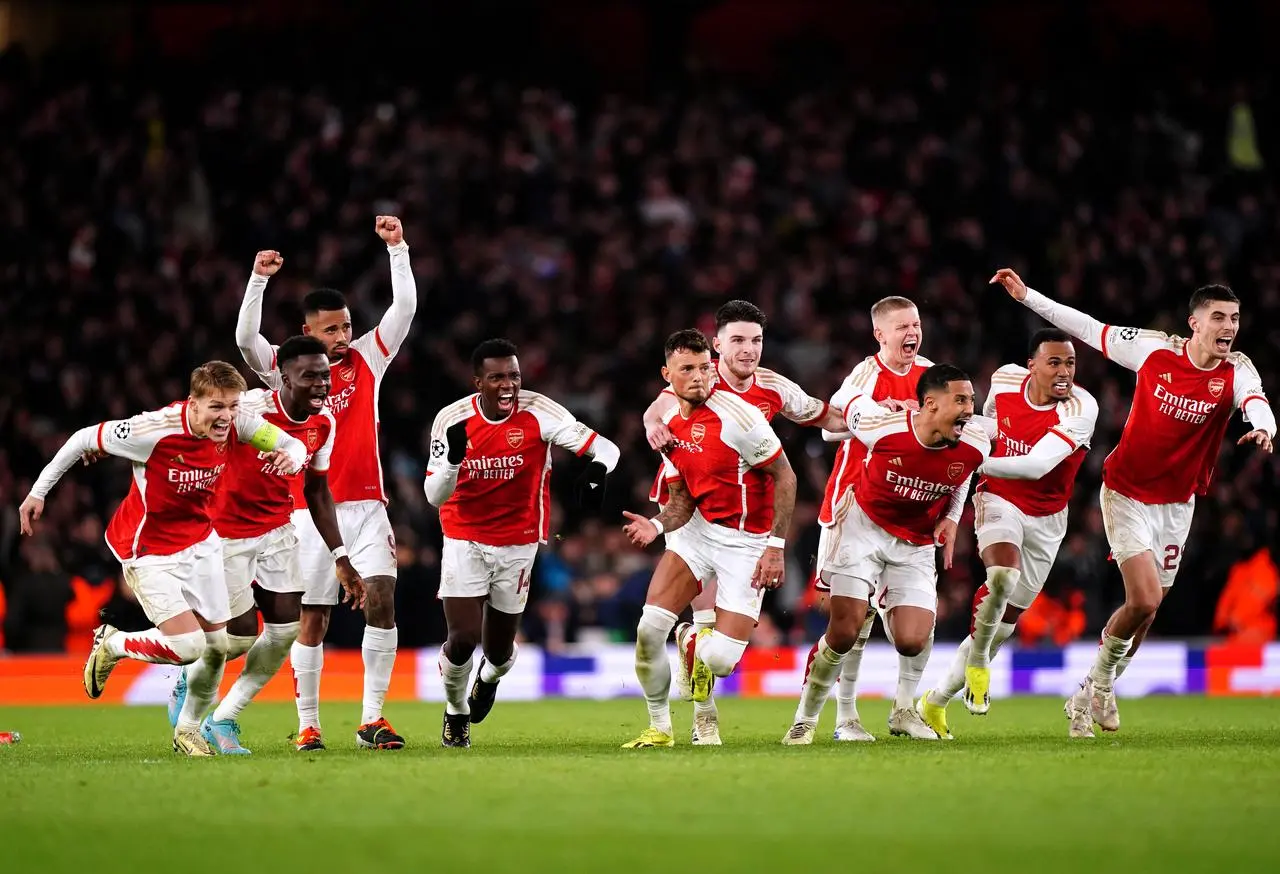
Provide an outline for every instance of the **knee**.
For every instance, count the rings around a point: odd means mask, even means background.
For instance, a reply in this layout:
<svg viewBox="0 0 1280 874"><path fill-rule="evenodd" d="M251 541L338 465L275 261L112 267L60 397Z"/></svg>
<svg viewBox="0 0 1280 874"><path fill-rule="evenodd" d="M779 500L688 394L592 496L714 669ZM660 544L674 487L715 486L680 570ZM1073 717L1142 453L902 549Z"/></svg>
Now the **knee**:
<svg viewBox="0 0 1280 874"><path fill-rule="evenodd" d="M699 656L703 662L716 677L727 677L734 671L746 648L746 642L733 639L714 632L699 649Z"/></svg>
<svg viewBox="0 0 1280 874"><path fill-rule="evenodd" d="M504 665L512 659L515 653L515 644L513 643L501 645L490 644L484 651L484 657L490 664L497 665Z"/></svg>
<svg viewBox="0 0 1280 874"><path fill-rule="evenodd" d="M203 657L206 647L206 633L201 630L175 635L166 635L168 646L176 657L179 664L186 665L197 661Z"/></svg>
<svg viewBox="0 0 1280 874"><path fill-rule="evenodd" d="M932 641L932 632L926 632L922 634L917 632L909 631L895 635L894 641L897 652L904 657L910 658L920 655L929 647Z"/></svg>
<svg viewBox="0 0 1280 874"><path fill-rule="evenodd" d="M375 627L390 628L394 626L394 579L385 577L379 577L366 580L366 601L364 612L367 624Z"/></svg>
<svg viewBox="0 0 1280 874"><path fill-rule="evenodd" d="M226 629L222 628L215 631L209 631L205 633L205 643L203 658L208 661L225 661L230 650L230 640Z"/></svg>
<svg viewBox="0 0 1280 874"><path fill-rule="evenodd" d="M472 655L478 644L479 634L478 630L464 629L450 630L446 644L449 660L456 665L465 663Z"/></svg>
<svg viewBox="0 0 1280 874"><path fill-rule="evenodd" d="M1143 623L1150 622L1154 617L1162 600L1162 591L1158 588L1146 589L1145 586L1142 590L1132 592L1126 600L1130 610L1137 614Z"/></svg>
<svg viewBox="0 0 1280 874"><path fill-rule="evenodd" d="M829 628L825 635L828 647L841 655L848 653L858 642L858 634L857 629L837 628Z"/></svg>
<svg viewBox="0 0 1280 874"><path fill-rule="evenodd" d="M299 642L306 646L318 646L322 644L327 632L329 621L329 615L327 610L308 608L301 611L297 638Z"/></svg>

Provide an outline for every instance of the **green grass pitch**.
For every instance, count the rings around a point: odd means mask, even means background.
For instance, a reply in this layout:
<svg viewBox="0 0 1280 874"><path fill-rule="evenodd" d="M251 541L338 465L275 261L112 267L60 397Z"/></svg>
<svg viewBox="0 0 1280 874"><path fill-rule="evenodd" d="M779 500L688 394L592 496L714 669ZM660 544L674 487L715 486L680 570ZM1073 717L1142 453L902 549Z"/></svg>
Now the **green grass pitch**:
<svg viewBox="0 0 1280 874"><path fill-rule="evenodd" d="M355 704L325 704L328 752L306 756L291 751L292 707L264 704L245 711L243 740L254 756L190 761L171 754L163 711L154 707L0 708L0 730L19 729L23 743L0 747L0 870L14 874L68 872L380 872L788 872L895 871L1243 872L1280 871L1280 700L1157 698L1121 701L1122 732L1088 741L1069 741L1059 700L1025 698L995 701L990 717L972 718L957 701L949 713L957 741L930 743L887 738L887 702L864 702L863 721L882 738L873 745L833 743L830 705L813 748L784 748L777 742L790 723L792 701L728 699L720 704L724 748L695 748L688 745L689 704L676 706L677 748L626 752L617 748L646 724L641 701L503 703L474 731L472 750L439 748L440 705L394 704L387 713L411 745L397 754L354 749Z"/></svg>

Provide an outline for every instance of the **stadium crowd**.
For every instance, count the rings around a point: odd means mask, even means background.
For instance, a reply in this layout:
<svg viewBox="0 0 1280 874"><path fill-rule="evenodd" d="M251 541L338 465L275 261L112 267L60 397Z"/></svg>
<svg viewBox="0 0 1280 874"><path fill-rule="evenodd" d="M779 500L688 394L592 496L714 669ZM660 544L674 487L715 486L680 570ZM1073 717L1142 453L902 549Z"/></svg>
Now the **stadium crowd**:
<svg viewBox="0 0 1280 874"><path fill-rule="evenodd" d="M543 83L464 78L442 98L408 84L391 90L230 84L226 77L182 78L182 91L86 75L70 80L13 54L0 66L0 315L0 504L0 561L10 649L61 648L65 606L91 590L119 616L138 618L102 540L103 521L127 486L128 468L114 461L75 471L51 498L39 539L19 543L14 508L67 433L87 423L158 407L182 396L191 367L213 357L241 364L232 331L256 250L278 248L286 263L269 288L262 332L277 342L298 331L300 297L318 284L342 289L352 301L357 332L372 327L391 298L383 245L370 230L374 214L402 215L420 296L415 324L384 385L381 443L401 561L397 611L403 647L441 641L444 624L437 600L439 528L421 490L430 423L438 408L471 390L468 353L483 338L505 335L520 346L525 385L558 400L623 447L602 518L580 518L569 500L556 501L553 539L540 556L525 635L547 643L632 635L655 556L631 550L620 529L621 509L643 510L658 458L646 446L640 414L660 388L661 340L680 326L711 328L714 309L730 298L750 299L770 315L763 361L822 398L874 347L868 309L881 296L902 293L918 302L924 321L923 355L968 369L981 392L997 365L1021 360L1036 319L986 284L996 266L1013 266L1037 288L1109 322L1184 332L1186 298L1199 283L1228 282L1244 301L1241 341L1274 396L1280 391L1280 211L1256 94L1248 88L1181 87L1153 95L1113 81L1104 95L1075 88L1069 74L1031 89L1010 77L978 88L961 70L940 68L888 88L845 81L768 98L707 79L666 97L574 96ZM1179 582L1156 621L1158 634L1207 635L1231 569L1278 543L1277 462L1245 449L1226 448L1212 494L1201 503ZM1133 375L1082 349L1078 378L1101 402L1096 440L1079 478L1070 528L1032 635L1061 643L1097 630L1121 595L1119 573L1108 562L1097 498L1102 463L1127 415ZM757 642L810 642L825 623L806 585L817 540L816 509L833 451L819 436L778 425L800 481L787 588L768 599ZM963 636L980 571L970 533L940 584L939 638ZM360 619L336 614L330 641L358 646ZM567 499L577 459L558 456L555 495Z"/></svg>

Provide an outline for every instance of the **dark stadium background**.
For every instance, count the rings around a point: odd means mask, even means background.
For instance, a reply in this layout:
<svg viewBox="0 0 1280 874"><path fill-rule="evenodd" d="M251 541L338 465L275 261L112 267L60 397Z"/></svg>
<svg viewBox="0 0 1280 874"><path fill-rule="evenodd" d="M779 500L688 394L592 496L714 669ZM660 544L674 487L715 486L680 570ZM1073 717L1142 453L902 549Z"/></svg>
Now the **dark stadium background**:
<svg viewBox="0 0 1280 874"><path fill-rule="evenodd" d="M998 265L1015 265L1034 286L1110 322L1184 331L1185 300L1198 283L1228 281L1244 300L1240 343L1273 393L1280 392L1280 266L1274 54L1280 4L1141 0L1097 2L496 2L352 4L271 0L239 3L0 2L0 524L5 647L17 651L57 649L93 616L65 610L111 593L118 570L101 540L102 524L128 485L127 465L117 460L70 472L51 498L37 540L19 543L15 509L38 470L74 428L181 398L191 367L214 356L239 363L232 327L256 249L278 248L287 262L268 290L264 334L278 342L298 328L297 300L317 283L347 291L359 330L371 328L389 301L387 258L371 227L378 212L403 217L421 298L413 330L384 385L382 454L401 551L398 619L403 647L441 640L437 524L421 493L426 428L441 405L469 391L465 358L478 339L503 334L520 344L527 387L552 395L624 447L604 520L584 519L562 502L556 542L541 555L526 633L542 643L632 634L652 559L629 550L617 527L622 508L642 510L656 457L645 447L639 414L658 389L661 339L737 296L757 302L770 316L764 361L826 398L856 361L875 350L866 309L884 294L911 295L925 318L924 355L967 368L982 389L996 365L1021 359L1035 320L985 282ZM1155 623L1158 635L1270 637L1275 633L1277 461L1227 446L1212 495L1201 501L1179 581ZM1122 595L1096 510L1100 467L1126 417L1132 375L1082 349L1079 378L1101 401L1100 427L1073 502L1071 531L1049 584L1041 638L1061 643L1095 633ZM822 622L802 592L816 538L814 505L832 454L817 435L779 426L802 480L788 588L769 603L759 642L812 640ZM960 637L980 570L968 535L963 562L940 581L940 636ZM358 646L360 618L344 614L330 641ZM556 498L567 499L577 460L557 457ZM109 605L125 623L145 621L119 591Z"/></svg>

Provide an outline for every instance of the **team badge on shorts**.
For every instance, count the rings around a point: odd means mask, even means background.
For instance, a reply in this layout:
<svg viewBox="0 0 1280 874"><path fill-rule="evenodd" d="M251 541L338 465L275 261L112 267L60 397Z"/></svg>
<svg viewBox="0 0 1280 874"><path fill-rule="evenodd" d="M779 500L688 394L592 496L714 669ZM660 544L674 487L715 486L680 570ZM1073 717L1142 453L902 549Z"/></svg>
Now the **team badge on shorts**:
<svg viewBox="0 0 1280 874"><path fill-rule="evenodd" d="M1209 380L1207 386L1210 393L1215 399L1219 398L1223 393L1225 386L1225 380L1221 378L1214 378Z"/></svg>
<svg viewBox="0 0 1280 874"><path fill-rule="evenodd" d="M701 423L696 423L691 427L690 434L691 438L695 444L700 444L705 437L705 425Z"/></svg>
<svg viewBox="0 0 1280 874"><path fill-rule="evenodd" d="M524 430L520 428L509 428L506 433L506 438L509 445L512 449L517 449L524 443Z"/></svg>
<svg viewBox="0 0 1280 874"><path fill-rule="evenodd" d="M953 480L957 480L961 478L964 472L964 467L963 463L958 462L954 462L948 465L947 472L948 477Z"/></svg>

